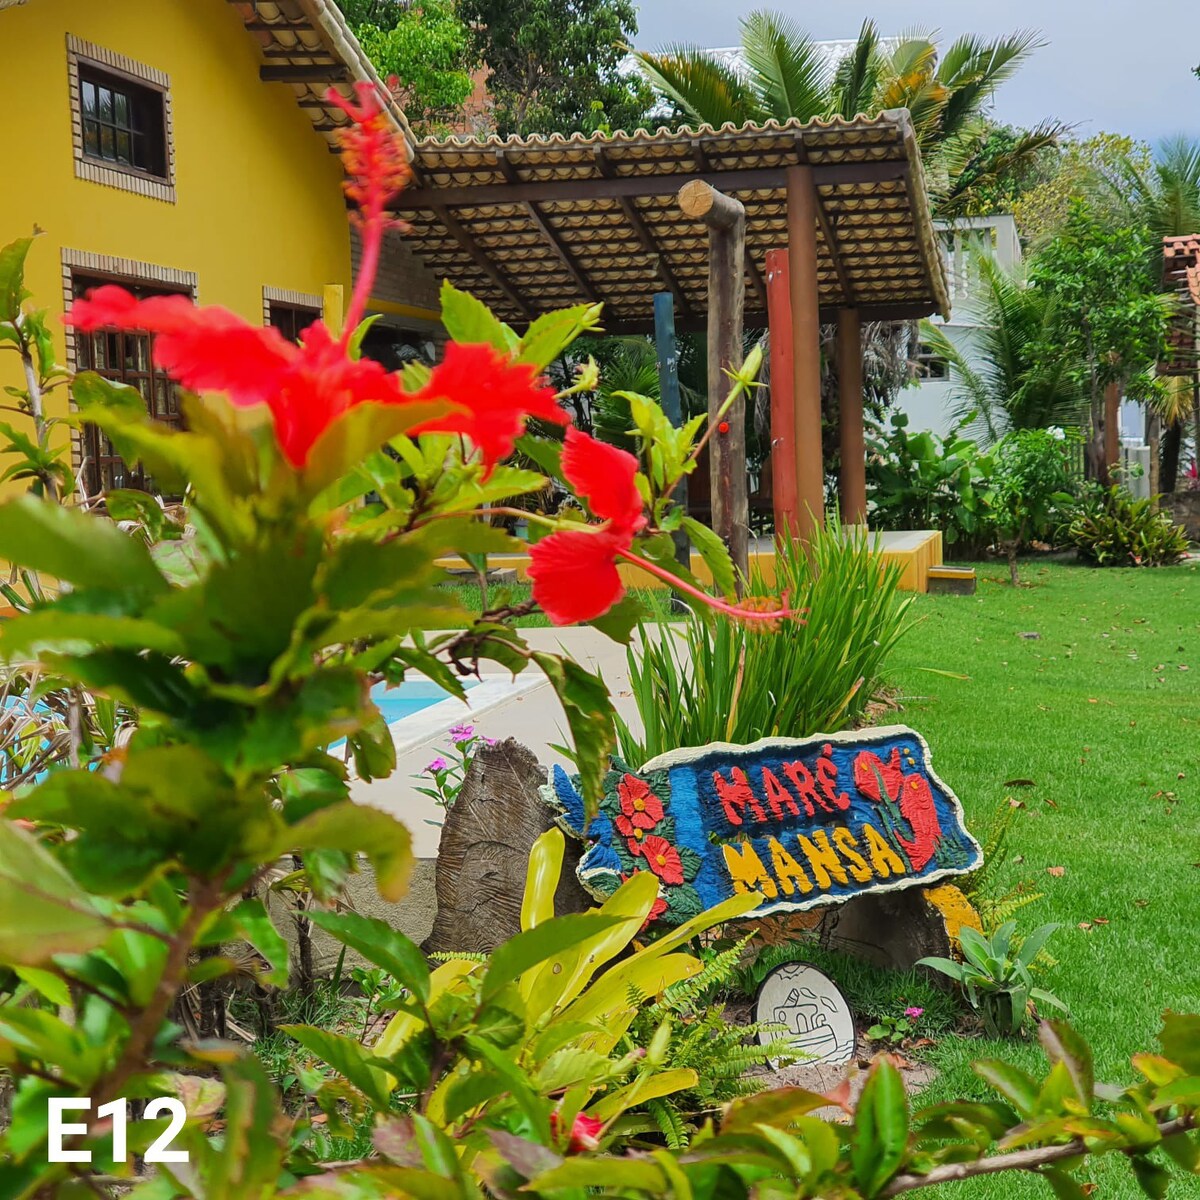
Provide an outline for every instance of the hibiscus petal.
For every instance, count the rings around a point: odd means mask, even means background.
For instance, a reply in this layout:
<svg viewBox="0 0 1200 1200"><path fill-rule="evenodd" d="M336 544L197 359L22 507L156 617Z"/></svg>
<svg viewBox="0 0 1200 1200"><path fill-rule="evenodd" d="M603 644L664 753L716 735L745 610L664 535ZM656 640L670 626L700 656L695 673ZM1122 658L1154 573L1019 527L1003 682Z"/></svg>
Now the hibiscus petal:
<svg viewBox="0 0 1200 1200"><path fill-rule="evenodd" d="M554 390L540 383L536 368L529 364L516 363L489 344L453 343L447 344L443 361L433 369L429 382L417 395L418 399L444 398L461 407L464 412L419 426L414 432L458 433L468 437L480 451L489 468L510 454L528 415L563 425L568 420L555 399Z"/></svg>
<svg viewBox="0 0 1200 1200"><path fill-rule="evenodd" d="M530 550L531 564L528 571L534 599L555 625L563 625L589 620L601 615L618 602L626 590L615 565L615 554L629 544L629 536L603 529L587 530L556 531L533 545Z"/></svg>
<svg viewBox="0 0 1200 1200"><path fill-rule="evenodd" d="M595 515L623 528L636 530L644 526L643 501L635 482L638 466L637 459L624 450L596 440L572 426L567 430L566 443L561 462L564 475L578 493L584 497Z"/></svg>

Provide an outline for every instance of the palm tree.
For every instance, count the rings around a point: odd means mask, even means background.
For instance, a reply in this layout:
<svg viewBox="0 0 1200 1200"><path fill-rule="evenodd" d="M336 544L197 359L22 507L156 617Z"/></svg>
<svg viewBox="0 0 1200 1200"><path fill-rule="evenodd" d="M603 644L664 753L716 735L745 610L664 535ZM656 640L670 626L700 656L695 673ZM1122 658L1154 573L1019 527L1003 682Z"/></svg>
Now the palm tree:
<svg viewBox="0 0 1200 1200"><path fill-rule="evenodd" d="M1200 234L1200 140L1179 136L1162 141L1148 167L1130 156L1125 159L1116 181L1109 184L1134 221L1150 232L1151 256L1148 268L1156 282L1163 280L1163 238ZM1200 363L1187 386L1174 380L1162 390L1157 402L1150 405L1147 412L1147 440L1152 446L1153 471L1160 477L1152 483L1152 490L1169 492L1175 489L1184 433L1189 416L1193 422L1196 453L1200 457ZM1156 451L1161 429L1161 473Z"/></svg>
<svg viewBox="0 0 1200 1200"><path fill-rule="evenodd" d="M790 17L761 9L746 16L741 23L741 67L710 51L686 46L673 46L658 54L641 52L635 56L652 85L688 120L720 128L722 124L854 116L903 107L909 111L923 158L935 214L951 216L968 209L972 192L1056 142L1065 128L1051 121L1021 135L1009 151L980 170L976 156L987 131L986 118L995 89L1012 76L1042 41L1027 30L989 41L969 34L959 38L940 55L934 34L919 30L885 42L873 21L865 21L851 52L832 65L822 47Z"/></svg>
<svg viewBox="0 0 1200 1200"><path fill-rule="evenodd" d="M1010 274L982 255L976 263L978 290L971 304L978 323L976 353L969 361L939 326L923 322L922 339L950 364L955 403L951 418L984 444L994 443L1011 430L1087 423L1087 402L1078 382L1082 375L1081 364L1071 363L1065 356L1047 353L1054 344L1055 307L1053 298L1035 288L1028 288L1020 274Z"/></svg>

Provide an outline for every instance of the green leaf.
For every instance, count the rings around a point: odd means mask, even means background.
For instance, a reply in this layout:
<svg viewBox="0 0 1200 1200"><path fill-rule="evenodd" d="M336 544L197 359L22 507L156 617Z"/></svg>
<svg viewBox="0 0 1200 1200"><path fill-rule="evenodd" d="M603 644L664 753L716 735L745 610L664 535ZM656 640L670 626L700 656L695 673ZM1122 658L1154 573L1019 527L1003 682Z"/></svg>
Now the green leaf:
<svg viewBox="0 0 1200 1200"><path fill-rule="evenodd" d="M486 305L469 294L454 287L448 280L444 280L441 289L442 322L450 339L460 343L481 343L488 344L507 354L517 347L519 340L513 330L493 315Z"/></svg>
<svg viewBox="0 0 1200 1200"><path fill-rule="evenodd" d="M0 821L0 963L35 967L48 963L54 954L89 951L104 942L111 931L90 900L63 867L32 835L9 821Z"/></svg>
<svg viewBox="0 0 1200 1200"><path fill-rule="evenodd" d="M907 1147L908 1127L907 1102L902 1078L898 1070L886 1059L880 1059L873 1068L855 1110L855 1123L850 1154L856 1185L867 1200L878 1195L904 1162Z"/></svg>
<svg viewBox="0 0 1200 1200"><path fill-rule="evenodd" d="M178 633L154 621L125 616L64 612L61 606L55 605L19 617L6 624L3 631L3 650L8 659L35 658L48 652L83 654L87 649L105 647L155 651L173 657L183 654L184 642Z"/></svg>
<svg viewBox="0 0 1200 1200"><path fill-rule="evenodd" d="M684 517L681 524L712 574L715 585L728 601L736 598L736 574L733 562L723 541L712 529L691 517Z"/></svg>
<svg viewBox="0 0 1200 1200"><path fill-rule="evenodd" d="M353 913L338 913L315 911L309 913L310 921L365 957L371 962L387 971L394 979L412 992L424 1003L428 1001L430 993L430 972L425 959L418 947L409 938L380 919L366 917Z"/></svg>
<svg viewBox="0 0 1200 1200"><path fill-rule="evenodd" d="M1144 1193L1153 1200L1162 1200L1167 1196L1171 1181L1171 1174L1165 1167L1148 1157L1140 1155L1131 1157L1130 1162L1136 1180Z"/></svg>
<svg viewBox="0 0 1200 1200"><path fill-rule="evenodd" d="M387 1109L390 1091L387 1073L370 1063L371 1053L355 1039L307 1025L280 1025L280 1029L291 1036L335 1070L360 1091L378 1108Z"/></svg>
<svg viewBox="0 0 1200 1200"><path fill-rule="evenodd" d="M574 746L582 792L589 817L594 814L601 798L602 784L615 743L612 704L606 686L602 678L587 671L571 659L541 651L534 651L531 656L546 675L558 696L566 715Z"/></svg>
<svg viewBox="0 0 1200 1200"><path fill-rule="evenodd" d="M644 603L631 593L625 596L605 613L589 622L593 626L618 643L627 645L631 642L633 631L648 617L648 611Z"/></svg>
<svg viewBox="0 0 1200 1200"><path fill-rule="evenodd" d="M1164 1015L1163 1028L1158 1037L1164 1056L1185 1069L1191 1074L1200 1075L1200 1015L1188 1015L1169 1012Z"/></svg>
<svg viewBox="0 0 1200 1200"><path fill-rule="evenodd" d="M256 899L246 899L237 905L229 915L235 927L243 938L262 954L271 969L262 976L262 981L269 985L282 988L287 987L289 976L289 948L286 941L276 928L262 902Z"/></svg>
<svg viewBox="0 0 1200 1200"><path fill-rule="evenodd" d="M1039 1028L1039 1039L1051 1063L1063 1062L1069 1072L1080 1099L1090 1107L1095 1091L1094 1069L1091 1049L1087 1043L1070 1025L1063 1021L1043 1021Z"/></svg>
<svg viewBox="0 0 1200 1200"><path fill-rule="evenodd" d="M492 955L481 988L481 1002L486 1003L530 968L584 940L623 922L621 918L605 916L598 913L584 913L555 918L520 933L500 945Z"/></svg>
<svg viewBox="0 0 1200 1200"><path fill-rule="evenodd" d="M981 1060L973 1063L972 1068L976 1074L1011 1103L1013 1107L1022 1118L1028 1117L1036 1104L1039 1091L1038 1083L1027 1073L1016 1067L998 1060Z"/></svg>
<svg viewBox="0 0 1200 1200"><path fill-rule="evenodd" d="M1064 1170L1054 1167L1048 1167L1042 1170L1041 1174L1048 1182L1057 1200L1086 1200L1087 1195L1080 1183Z"/></svg>
<svg viewBox="0 0 1200 1200"><path fill-rule="evenodd" d="M518 344L516 357L519 362L530 364L543 371L571 345L582 333L598 327L602 306L584 304L555 312L544 314L532 322Z"/></svg>
<svg viewBox="0 0 1200 1200"><path fill-rule="evenodd" d="M24 285L24 271L26 258L34 239L27 237L17 239L0 249L0 321L15 324L21 315L21 306L29 294Z"/></svg>
<svg viewBox="0 0 1200 1200"><path fill-rule="evenodd" d="M380 896L395 903L405 894L412 866L411 837L406 827L389 814L381 810L347 800L319 810L291 826L276 849L276 856L295 850L326 849L340 850L350 854L364 852L373 866Z"/></svg>
<svg viewBox="0 0 1200 1200"><path fill-rule="evenodd" d="M0 557L19 565L40 571L81 588L93 588L152 596L166 591L168 586L143 543L124 534L110 521L26 495L0 506Z"/></svg>

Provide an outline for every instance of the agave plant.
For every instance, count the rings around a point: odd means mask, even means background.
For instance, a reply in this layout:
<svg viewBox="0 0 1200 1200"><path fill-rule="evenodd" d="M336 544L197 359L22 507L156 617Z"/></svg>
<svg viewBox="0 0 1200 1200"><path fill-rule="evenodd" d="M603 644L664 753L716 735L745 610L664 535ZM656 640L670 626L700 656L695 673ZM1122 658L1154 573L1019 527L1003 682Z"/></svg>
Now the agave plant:
<svg viewBox="0 0 1200 1200"><path fill-rule="evenodd" d="M917 965L929 967L952 979L962 987L973 1009L980 1013L987 1033L994 1037L1012 1037L1020 1033L1030 1016L1030 1003L1055 1008L1065 1013L1068 1007L1057 996L1034 985L1030 968L1048 939L1060 926L1052 923L1043 925L1014 946L1015 921L1002 924L990 940L971 927L963 927L959 936L964 962L934 956L921 959Z"/></svg>

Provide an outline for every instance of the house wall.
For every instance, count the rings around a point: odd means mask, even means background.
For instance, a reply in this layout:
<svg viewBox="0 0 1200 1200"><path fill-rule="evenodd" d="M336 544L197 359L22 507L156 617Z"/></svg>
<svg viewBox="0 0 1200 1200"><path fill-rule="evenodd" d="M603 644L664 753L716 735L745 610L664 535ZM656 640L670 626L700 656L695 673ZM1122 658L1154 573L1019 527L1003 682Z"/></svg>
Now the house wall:
<svg viewBox="0 0 1200 1200"><path fill-rule="evenodd" d="M38 303L57 315L64 309L63 252L95 269L147 269L194 288L200 303L224 305L256 324L264 320L263 288L322 296L327 285L350 285L350 251L340 163L298 105L291 85L260 82L258 49L231 4L218 0L35 0L0 10L0 100L7 115L4 185L0 190L0 245L29 232L35 224L47 231L31 251L26 281ZM169 81L174 167L173 202L76 176L67 46L68 34L164 74ZM0 356L0 382L9 383L15 356Z"/></svg>

